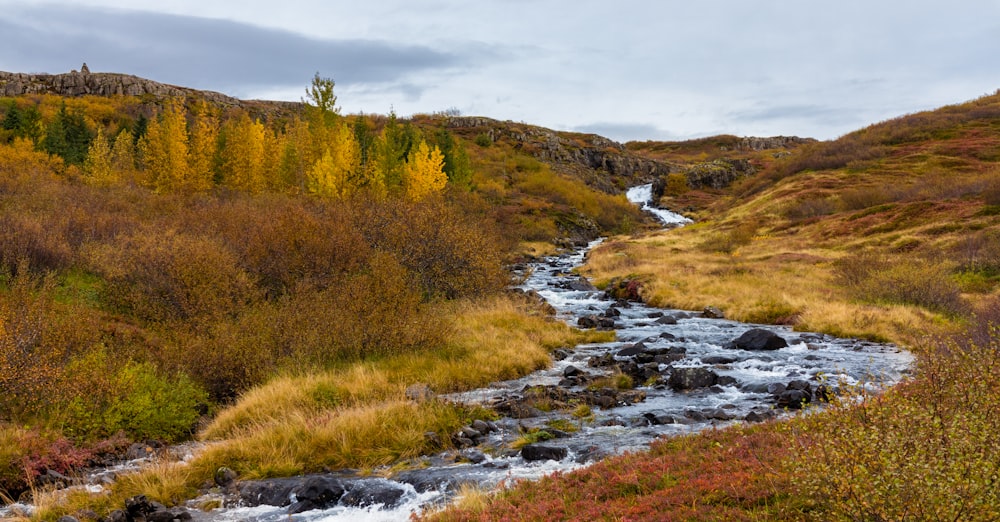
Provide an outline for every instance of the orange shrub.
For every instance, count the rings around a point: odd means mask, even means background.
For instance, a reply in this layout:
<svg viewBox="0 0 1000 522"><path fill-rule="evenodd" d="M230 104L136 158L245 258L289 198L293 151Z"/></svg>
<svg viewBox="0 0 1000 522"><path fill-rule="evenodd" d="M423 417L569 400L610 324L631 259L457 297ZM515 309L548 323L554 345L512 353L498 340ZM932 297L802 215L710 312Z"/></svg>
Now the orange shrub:
<svg viewBox="0 0 1000 522"><path fill-rule="evenodd" d="M112 243L96 246L88 251L91 266L107 280L105 291L109 303L147 321L198 320L235 314L258 297L256 289L247 273L238 267L235 256L216 241L172 231L147 228L119 238Z"/></svg>

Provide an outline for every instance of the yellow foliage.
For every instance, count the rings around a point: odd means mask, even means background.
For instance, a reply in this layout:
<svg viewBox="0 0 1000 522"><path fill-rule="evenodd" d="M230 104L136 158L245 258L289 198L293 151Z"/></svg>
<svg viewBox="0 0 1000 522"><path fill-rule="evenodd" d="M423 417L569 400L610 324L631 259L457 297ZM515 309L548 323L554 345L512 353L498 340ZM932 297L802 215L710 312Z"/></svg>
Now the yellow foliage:
<svg viewBox="0 0 1000 522"><path fill-rule="evenodd" d="M187 131L183 106L177 101L173 101L157 120L151 121L146 134L139 143L147 182L158 192L166 192L179 189L185 186L189 176Z"/></svg>
<svg viewBox="0 0 1000 522"><path fill-rule="evenodd" d="M90 146L85 161L84 168L90 182L97 185L109 185L117 181L117 177L118 173L113 169L112 154L112 150L107 138L101 128L98 129L97 133Z"/></svg>
<svg viewBox="0 0 1000 522"><path fill-rule="evenodd" d="M222 163L221 167L223 183L232 188L258 194L265 186L263 171L265 156L265 136L266 130L262 123L252 119L244 112L235 122L230 122L224 127L225 139L225 146L221 152Z"/></svg>
<svg viewBox="0 0 1000 522"><path fill-rule="evenodd" d="M320 158L314 164L309 173L308 184L308 189L310 193L325 197L344 198L359 189L357 175L361 170L361 164L360 152L357 141L347 125L341 124L332 135L330 142Z"/></svg>
<svg viewBox="0 0 1000 522"><path fill-rule="evenodd" d="M189 158L190 174L188 188L195 191L203 191L212 187L213 177L214 158L217 150L218 122L215 116L209 112L207 105L203 101L191 127L190 138Z"/></svg>
<svg viewBox="0 0 1000 522"><path fill-rule="evenodd" d="M404 184L406 197L413 201L418 201L434 194L441 193L447 182L447 176L444 171L444 157L436 145L430 149L422 139L413 152L412 150L404 168Z"/></svg>

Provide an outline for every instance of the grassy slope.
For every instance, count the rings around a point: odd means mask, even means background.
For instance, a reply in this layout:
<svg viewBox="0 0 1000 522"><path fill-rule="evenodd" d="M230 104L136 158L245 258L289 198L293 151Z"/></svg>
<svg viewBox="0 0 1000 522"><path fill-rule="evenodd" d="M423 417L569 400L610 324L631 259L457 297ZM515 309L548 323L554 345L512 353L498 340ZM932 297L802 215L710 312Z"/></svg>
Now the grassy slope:
<svg viewBox="0 0 1000 522"><path fill-rule="evenodd" d="M644 281L643 296L655 305L695 309L713 304L735 319L796 324L797 328L896 341L918 350L918 372L913 381L882 397L840 404L825 414L748 429L741 428L665 441L646 454L611 459L588 469L490 495L470 493L456 508L429 517L434 520L558 519L619 520L649 517L666 520L844 520L949 519L994 520L1000 511L995 485L999 458L988 435L1000 422L994 408L998 393L985 383L997 378L997 330L985 323L1000 319L997 306L1000 233L1000 93L971 102L885 122L832 141L806 146L735 187L699 212L697 225L651 235L615 238L593 253L584 272L602 283L619 276ZM899 291L905 286L928 287L933 281L961 293L962 307L952 308ZM844 277L873 259L886 263L868 279L888 278L889 289L879 293ZM978 344L927 341L930 336L971 329ZM974 316L968 310L994 302Z"/></svg>

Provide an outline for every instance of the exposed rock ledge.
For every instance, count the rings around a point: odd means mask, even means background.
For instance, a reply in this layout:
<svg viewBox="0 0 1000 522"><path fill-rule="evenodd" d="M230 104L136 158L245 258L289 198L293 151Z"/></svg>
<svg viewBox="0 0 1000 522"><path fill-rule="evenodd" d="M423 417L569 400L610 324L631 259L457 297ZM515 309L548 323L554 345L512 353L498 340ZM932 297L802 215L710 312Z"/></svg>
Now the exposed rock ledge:
<svg viewBox="0 0 1000 522"><path fill-rule="evenodd" d="M0 71L0 96L9 97L32 94L55 94L63 96L81 96L85 95L112 96L118 95L129 96L181 97L196 95L210 102L226 106L242 107L263 103L258 101L245 101L216 92L198 90L161 83L131 75L116 73L91 73L85 63L80 71L58 74L42 74L16 73ZM291 109L301 105L296 102L269 102L264 103L287 109Z"/></svg>

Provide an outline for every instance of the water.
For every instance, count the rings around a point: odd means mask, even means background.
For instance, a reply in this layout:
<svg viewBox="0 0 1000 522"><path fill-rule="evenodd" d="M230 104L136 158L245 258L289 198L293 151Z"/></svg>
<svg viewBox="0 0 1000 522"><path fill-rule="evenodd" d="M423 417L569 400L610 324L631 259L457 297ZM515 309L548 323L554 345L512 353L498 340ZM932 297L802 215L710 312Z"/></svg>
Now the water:
<svg viewBox="0 0 1000 522"><path fill-rule="evenodd" d="M626 196L630 202L640 205L643 210L652 214L666 226L678 226L693 222L691 220L679 214L654 206L652 190L652 184L637 186L627 189Z"/></svg>
<svg viewBox="0 0 1000 522"><path fill-rule="evenodd" d="M567 411L535 411L530 417L502 419L483 445L482 463L457 465L449 454L427 457L424 468L386 479L353 476L347 488L375 485L396 490L399 496L391 505L338 506L289 516L286 508L268 506L220 508L206 513L193 509L203 498L190 503L196 521L385 521L408 520L411 514L452 501L458 484L469 483L489 488L518 479L535 479L552 472L576 469L607 456L645 449L655 438L787 414L776 405L774 392L794 381L806 382L814 389L821 385L881 386L895 382L905 374L913 359L908 353L893 346L792 331L785 327L753 325L702 317L697 313L657 309L638 303L616 303L605 298L603 293L588 287L571 271L582 264L588 251L600 243L599 239L581 250L540 260L527 269L521 290L537 292L556 309L558 318L575 325L580 317L612 315L617 338L614 342L579 346L548 369L482 389L447 396L448 400L491 406L525 400L529 387L540 387L580 401L594 380L611 373L617 365L627 365L637 358L615 355L639 343L646 361L655 353L673 360L632 365L650 376L630 395L616 397L616 404L592 408L593 417L585 422L571 416ZM555 421L578 428L544 444L566 449L565 459L529 462L508 447L527 428L544 428ZM788 347L770 351L748 351L726 347L733 340L752 328L763 328L787 340ZM668 375L692 368L712 371L716 384L689 390L673 390ZM681 225L689 220L666 210L649 207L651 185L631 188L628 199L642 204L666 224ZM568 371L580 374L567 381ZM603 359L605 366L590 364ZM0 509L0 517L12 514Z"/></svg>

